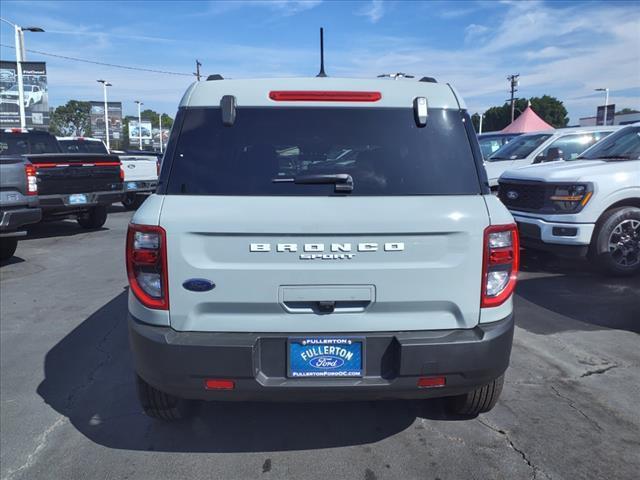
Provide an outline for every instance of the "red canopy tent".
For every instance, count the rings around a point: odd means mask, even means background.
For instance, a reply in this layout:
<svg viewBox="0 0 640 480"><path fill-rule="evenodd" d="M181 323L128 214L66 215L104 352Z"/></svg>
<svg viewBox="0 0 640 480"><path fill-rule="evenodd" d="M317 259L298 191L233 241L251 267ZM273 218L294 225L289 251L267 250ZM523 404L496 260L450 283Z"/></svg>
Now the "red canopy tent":
<svg viewBox="0 0 640 480"><path fill-rule="evenodd" d="M540 118L533 110L530 103L520 116L516 118L513 122L501 131L503 133L525 133L543 130L553 129L553 127Z"/></svg>

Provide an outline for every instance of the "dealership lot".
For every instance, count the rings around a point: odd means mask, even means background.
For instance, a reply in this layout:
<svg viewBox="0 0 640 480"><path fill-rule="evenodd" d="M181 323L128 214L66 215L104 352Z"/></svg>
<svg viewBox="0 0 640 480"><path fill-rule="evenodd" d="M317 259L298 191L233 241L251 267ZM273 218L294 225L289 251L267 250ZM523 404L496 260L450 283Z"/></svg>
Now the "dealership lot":
<svg viewBox="0 0 640 480"><path fill-rule="evenodd" d="M203 404L194 419L183 423L162 425L142 415L135 394L126 325L126 278L124 266L124 233L131 214L115 207L102 231L87 232L71 221L37 225L19 246L16 257L0 267L1 291L1 479L87 478L354 478L358 479L413 478L635 478L640 467L640 415L636 406L640 393L640 279L607 279L592 273L587 264L526 255L516 300L516 329L511 366L501 400L493 412L468 421L446 418L440 401L301 404Z"/></svg>

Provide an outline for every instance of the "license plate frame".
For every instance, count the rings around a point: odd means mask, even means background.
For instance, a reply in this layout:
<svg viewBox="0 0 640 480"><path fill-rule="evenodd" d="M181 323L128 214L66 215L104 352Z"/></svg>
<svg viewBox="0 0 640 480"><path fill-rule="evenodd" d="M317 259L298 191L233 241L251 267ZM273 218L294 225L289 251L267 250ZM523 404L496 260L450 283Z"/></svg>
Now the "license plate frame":
<svg viewBox="0 0 640 480"><path fill-rule="evenodd" d="M69 196L69 204L72 205L81 205L86 204L88 203L88 199L86 194L73 194Z"/></svg>
<svg viewBox="0 0 640 480"><path fill-rule="evenodd" d="M344 379L363 378L365 370L365 341L363 337L339 336L290 337L287 341L287 378L302 379Z"/></svg>

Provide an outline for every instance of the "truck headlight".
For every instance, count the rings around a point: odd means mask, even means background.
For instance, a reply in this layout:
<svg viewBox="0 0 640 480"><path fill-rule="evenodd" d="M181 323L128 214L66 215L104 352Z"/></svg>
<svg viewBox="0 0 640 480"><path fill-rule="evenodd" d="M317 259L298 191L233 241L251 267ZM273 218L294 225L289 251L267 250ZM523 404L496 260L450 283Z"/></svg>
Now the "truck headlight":
<svg viewBox="0 0 640 480"><path fill-rule="evenodd" d="M565 213L574 212L585 206L591 197L592 193L588 185L582 184L574 184L572 185L559 185L555 187L554 192L550 199L553 202L554 208L557 212Z"/></svg>

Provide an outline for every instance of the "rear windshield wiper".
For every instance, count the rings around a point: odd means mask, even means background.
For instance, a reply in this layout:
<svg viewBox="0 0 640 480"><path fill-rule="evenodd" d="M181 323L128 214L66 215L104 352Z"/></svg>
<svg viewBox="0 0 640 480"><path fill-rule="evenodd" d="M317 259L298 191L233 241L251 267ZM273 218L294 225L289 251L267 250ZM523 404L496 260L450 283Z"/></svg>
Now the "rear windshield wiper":
<svg viewBox="0 0 640 480"><path fill-rule="evenodd" d="M310 175L302 175L291 177L276 178L272 179L272 183L283 183L306 184L335 184L335 192L349 192L353 191L354 185L353 178L348 174L312 174Z"/></svg>

